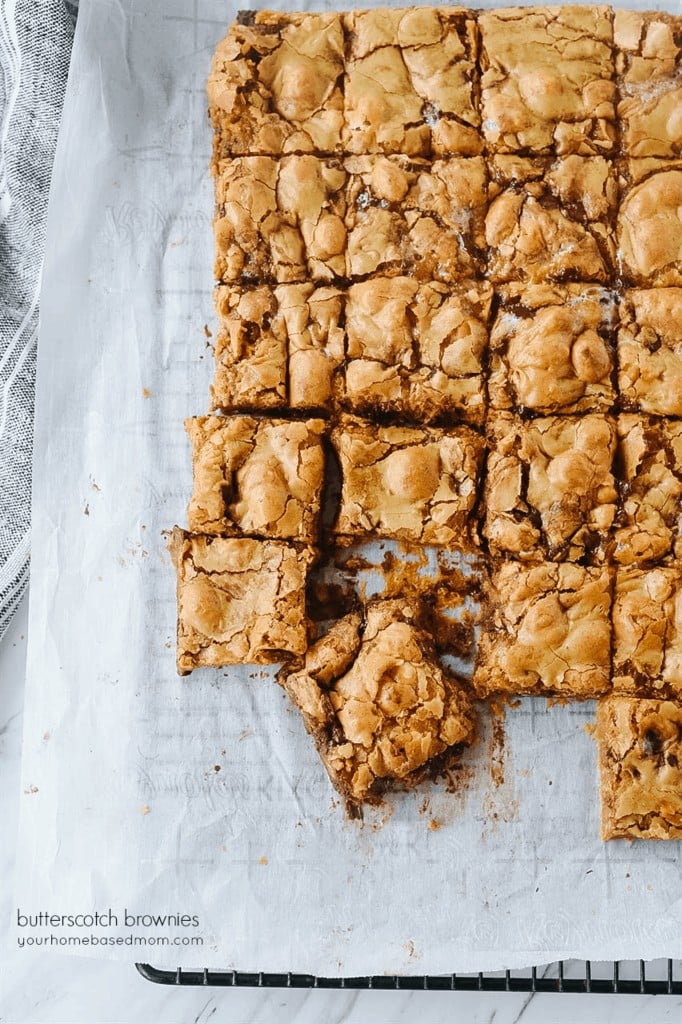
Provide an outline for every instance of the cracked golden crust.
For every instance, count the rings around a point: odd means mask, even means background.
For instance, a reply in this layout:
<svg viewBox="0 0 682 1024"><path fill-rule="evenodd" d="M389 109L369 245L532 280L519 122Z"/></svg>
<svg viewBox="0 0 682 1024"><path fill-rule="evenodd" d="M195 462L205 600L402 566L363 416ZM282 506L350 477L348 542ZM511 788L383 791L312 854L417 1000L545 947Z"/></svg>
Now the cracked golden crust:
<svg viewBox="0 0 682 1024"><path fill-rule="evenodd" d="M682 18L661 12L615 10L614 39L617 48L616 63L621 97L617 109L621 125L621 148L624 153L636 157L674 157L682 155Z"/></svg>
<svg viewBox="0 0 682 1024"><path fill-rule="evenodd" d="M485 243L485 214L487 206L487 175L485 163L482 157L430 161L400 156L371 155L347 158L343 163L348 175L346 224L348 229L347 275L354 278L372 274L409 274L421 280L455 281L482 272Z"/></svg>
<svg viewBox="0 0 682 1024"><path fill-rule="evenodd" d="M323 420L288 421L247 417L228 417L208 416L188 419L184 422L193 448L194 492L188 508L189 529L195 533L262 537L272 539L291 539L312 544L316 542L325 464L322 442L327 429Z"/></svg>
<svg viewBox="0 0 682 1024"><path fill-rule="evenodd" d="M616 513L617 493L612 468L616 447L616 424L612 418L597 415L545 417L525 422L513 413L494 413L488 420L489 451L484 489L485 522L482 530L492 555L509 554L524 561L560 560L575 561L587 558L600 561L605 557L606 539Z"/></svg>
<svg viewBox="0 0 682 1024"><path fill-rule="evenodd" d="M303 655L307 646L307 623L305 613L305 588L307 569L312 559L311 549L301 548L279 541L219 537L191 534L175 526L172 537L171 552L177 571L178 632L177 639L177 665L179 674L184 675L199 667L220 667L233 664L268 664L283 661L289 655Z"/></svg>
<svg viewBox="0 0 682 1024"><path fill-rule="evenodd" d="M619 569L617 573L612 617L613 625L613 691L630 693L645 697L682 697L682 568L677 565L642 570L638 568Z"/></svg>
<svg viewBox="0 0 682 1024"><path fill-rule="evenodd" d="M340 463L342 478L341 504L334 532L342 536L375 536L436 545L451 545L464 550L472 549L476 541L473 515L485 446L483 438L465 426L446 429L402 427L383 427L345 415L331 433L332 441Z"/></svg>
<svg viewBox="0 0 682 1024"><path fill-rule="evenodd" d="M481 39L481 81L483 130L487 143L494 151L591 155L611 152L615 139L615 95L612 16L609 8L602 6L563 6L559 7L520 7L481 12L478 17Z"/></svg>
<svg viewBox="0 0 682 1024"><path fill-rule="evenodd" d="M616 563L627 564L659 561L663 559L682 559L682 538L680 534L682 515L682 422L624 413L618 419L618 448L623 497L613 533L613 549L610 555Z"/></svg>
<svg viewBox="0 0 682 1024"><path fill-rule="evenodd" d="M610 696L598 702L595 735L598 744L602 814L602 838L682 839L682 707L679 702L641 699L624 696Z"/></svg>
<svg viewBox="0 0 682 1024"><path fill-rule="evenodd" d="M527 410L547 414L607 411L614 404L615 392L612 378L615 365L613 335L616 306L613 294L598 285L580 284L558 285L546 284L526 286L516 284L500 288L498 312L490 334L490 366L488 393L491 407L498 410Z"/></svg>
<svg viewBox="0 0 682 1024"><path fill-rule="evenodd" d="M682 161L651 159L623 160L619 166L620 189L621 193L617 229L618 256L625 283L644 287L682 285Z"/></svg>
<svg viewBox="0 0 682 1024"><path fill-rule="evenodd" d="M618 378L622 406L630 411L640 409L646 413L664 416L682 416L682 288L670 288L626 291L621 302L618 342L619 371Z"/></svg>
<svg viewBox="0 0 682 1024"><path fill-rule="evenodd" d="M353 411L362 414L390 413L427 423L458 419L480 426L485 416L485 393L482 362L487 343L487 327L493 291L488 284L469 282L456 288L436 283L421 284L409 277L373 278L351 286L346 297L347 363L341 382L341 401Z"/></svg>
<svg viewBox="0 0 682 1024"><path fill-rule="evenodd" d="M544 563L532 567L507 562L495 564L485 588L486 602L473 679L474 688L481 699L496 695L553 695L581 699L592 698L608 691L610 683L610 627L609 616L611 583L608 570L584 567L567 563Z"/></svg>
<svg viewBox="0 0 682 1024"><path fill-rule="evenodd" d="M234 23L215 51L207 88L210 113L214 128L214 165L232 155L259 154L277 155L292 152L335 153L340 147L343 118L343 99L340 85L344 62L344 34L340 15L335 13L291 14L259 10L252 14L247 24Z"/></svg>
<svg viewBox="0 0 682 1024"><path fill-rule="evenodd" d="M310 647L298 671L283 670L278 677L295 705L300 709L308 732L312 735L333 784L351 807L378 801L388 785L410 788L426 776L434 759L457 754L460 747L474 742L476 729L474 708L469 694L443 671L436 658L431 637L418 626L416 609L403 600L373 601L367 606L364 626L360 615L354 613L338 621L325 636Z"/></svg>
<svg viewBox="0 0 682 1024"><path fill-rule="evenodd" d="M341 291L333 287L316 287L311 283L279 286L275 291L279 312L284 322L288 344L288 403L293 408L321 409L330 412L333 400L333 374L345 359L345 333L343 325L343 297Z"/></svg>
<svg viewBox="0 0 682 1024"><path fill-rule="evenodd" d="M489 160L490 181L489 188L490 203L486 219L486 239L489 250L488 273L495 284L517 280L535 283L576 281L606 283L611 278L615 253L613 226L616 204L616 177L610 162L602 157L567 156L556 160L500 155Z"/></svg>
<svg viewBox="0 0 682 1024"><path fill-rule="evenodd" d="M475 107L473 83L476 72L476 29L473 14L464 8L412 7L401 9L380 8L343 14L344 26L349 38L349 48L346 62L343 146L350 153L402 153L412 157L446 154L477 155L483 150L479 129L480 119Z"/></svg>
<svg viewBox="0 0 682 1024"><path fill-rule="evenodd" d="M310 155L294 155L276 159L264 156L236 158L220 162L215 179L216 215L214 226L216 247L215 276L217 281L246 283L324 281L345 276L346 264L345 191L347 176L341 162Z"/></svg>

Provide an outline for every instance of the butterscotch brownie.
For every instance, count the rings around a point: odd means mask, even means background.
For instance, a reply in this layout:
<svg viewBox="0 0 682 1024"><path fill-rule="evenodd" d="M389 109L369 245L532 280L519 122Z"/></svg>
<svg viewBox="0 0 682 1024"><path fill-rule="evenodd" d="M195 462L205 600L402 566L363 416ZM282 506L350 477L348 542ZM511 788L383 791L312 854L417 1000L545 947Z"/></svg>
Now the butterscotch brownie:
<svg viewBox="0 0 682 1024"><path fill-rule="evenodd" d="M608 691L610 684L610 620L611 584L608 570L580 566L568 563L544 563L531 567L512 562L494 563L486 585L480 636L473 681L477 694L484 698L495 695L553 695L579 699L592 698Z"/></svg>
<svg viewBox="0 0 682 1024"><path fill-rule="evenodd" d="M330 412L333 400L333 379L335 371L343 363L345 352L344 309L342 292L334 287L316 287L311 283L279 286L275 291L279 312L284 321L288 344L288 403L293 408L321 409Z"/></svg>
<svg viewBox="0 0 682 1024"><path fill-rule="evenodd" d="M172 538L171 550L177 570L178 631L177 642L177 670L182 676L199 667L217 667L244 663L267 664L283 661L287 655L303 655L307 646L307 627L305 613L305 583L312 550L280 541L219 537L188 533L176 526Z"/></svg>
<svg viewBox="0 0 682 1024"><path fill-rule="evenodd" d="M682 839L682 706L678 701L650 700L614 695L600 701L597 710L595 737L598 743L601 788L602 838Z"/></svg>
<svg viewBox="0 0 682 1024"><path fill-rule="evenodd" d="M629 410L641 410L648 413L665 416L682 416L682 288L659 288L626 291L621 303L618 342L619 371L618 378L622 406Z"/></svg>
<svg viewBox="0 0 682 1024"><path fill-rule="evenodd" d="M487 341L487 324L493 292L488 284L469 282L456 287L435 283L420 283L409 277L373 278L351 286L346 295L345 324L347 339L347 359L345 373L341 376L342 400L349 409L362 414L388 413L427 423L457 419L481 425L485 412L483 362Z"/></svg>
<svg viewBox="0 0 682 1024"><path fill-rule="evenodd" d="M349 176L346 221L348 229L347 274L353 278L376 273L407 273L423 280L453 281L482 272L485 243L485 215L487 207L487 173L483 157L454 158L433 161L399 156L370 155L349 158L343 163Z"/></svg>
<svg viewBox="0 0 682 1024"><path fill-rule="evenodd" d="M637 157L674 157L682 154L682 17L660 12L615 10L614 36L620 96L617 110L620 121L621 148L624 153Z"/></svg>
<svg viewBox="0 0 682 1024"><path fill-rule="evenodd" d="M323 420L290 421L239 416L225 417L208 416L188 419L185 424L193 449L194 491L188 509L189 530L197 533L263 537L271 539L289 539L311 543L316 542L325 464L323 442L326 426Z"/></svg>
<svg viewBox="0 0 682 1024"><path fill-rule="evenodd" d="M346 65L343 139L345 149L352 153L401 153L411 156L436 156L446 154L473 155L481 153L480 119L475 102L476 27L473 13L461 7L412 7L401 9L380 8L352 11L343 15L348 41Z"/></svg>
<svg viewBox="0 0 682 1024"><path fill-rule="evenodd" d="M618 417L618 464L623 496L614 531L613 559L622 564L658 561L671 558L682 559L682 422L631 414Z"/></svg>
<svg viewBox="0 0 682 1024"><path fill-rule="evenodd" d="M679 563L673 566L642 569L631 567L617 571L613 610L613 687L615 691L635 693L644 697L682 697L682 567Z"/></svg>
<svg viewBox="0 0 682 1024"><path fill-rule="evenodd" d="M309 155L294 155L276 159L269 157L242 157L222 161L218 167L215 184L216 200L215 239L216 243L215 276L218 281L248 283L322 281L345 276L346 265L345 190L347 176L341 162Z"/></svg>
<svg viewBox="0 0 682 1024"><path fill-rule="evenodd" d="M612 467L616 449L616 425L613 419L598 415L542 417L528 422L513 414L501 412L490 416L488 423L490 447L484 491L485 520L483 531L492 555L507 554L526 561L556 560L575 561L588 557L599 560L604 557L607 534L615 516L617 495Z"/></svg>
<svg viewBox="0 0 682 1024"><path fill-rule="evenodd" d="M552 281L608 282L612 273L615 253L613 231L616 201L616 177L610 162L602 157L568 156L557 160L500 155L489 161L490 178L489 193L491 200L486 220L486 237L489 248L489 274L495 283L514 281L541 283Z"/></svg>
<svg viewBox="0 0 682 1024"><path fill-rule="evenodd" d="M383 537L469 549L475 541L472 517L484 453L484 439L468 427L455 427L444 430L432 428L384 427L351 417L343 417L332 433L332 441L339 459L342 477L341 503L335 531L338 535L350 537L365 536Z"/></svg>
<svg viewBox="0 0 682 1024"><path fill-rule="evenodd" d="M615 394L613 379L615 362L614 339L616 304L612 293L597 285L583 284L540 284L527 286L517 283L499 288L499 308L490 333L490 368L488 392L491 408L551 414L606 411L613 405Z"/></svg>
<svg viewBox="0 0 682 1024"><path fill-rule="evenodd" d="M214 163L232 155L265 154L276 155L289 152L335 153L340 147L343 113L342 80L344 61L344 34L340 15L335 13L291 14L269 11L243 12L216 49L208 82L209 108L214 128Z"/></svg>
<svg viewBox="0 0 682 1024"><path fill-rule="evenodd" d="M478 20L481 35L482 105L483 129L488 146L496 152L578 154L608 153L613 147L615 138L613 35L612 16L609 8L601 6L519 7L480 12Z"/></svg>
<svg viewBox="0 0 682 1024"><path fill-rule="evenodd" d="M623 278L627 284L644 287L682 285L682 161L647 158L620 162L620 199L617 234L618 256Z"/></svg>
<svg viewBox="0 0 682 1024"><path fill-rule="evenodd" d="M475 740L476 723L473 703L468 693L438 665L431 636L417 625L414 607L402 600L374 601L367 606L365 619L353 613L335 623L327 634L310 647L298 671L282 670L279 679L300 711L332 781L352 811L364 803L377 803L388 786L411 787L437 769L452 763L463 747Z"/></svg>

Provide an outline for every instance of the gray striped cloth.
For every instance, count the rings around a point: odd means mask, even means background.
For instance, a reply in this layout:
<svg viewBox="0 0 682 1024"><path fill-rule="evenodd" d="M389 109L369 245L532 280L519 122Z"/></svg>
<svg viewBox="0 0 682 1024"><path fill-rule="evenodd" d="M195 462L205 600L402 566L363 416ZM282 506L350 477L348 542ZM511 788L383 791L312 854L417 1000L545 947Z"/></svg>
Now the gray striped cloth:
<svg viewBox="0 0 682 1024"><path fill-rule="evenodd" d="M33 405L37 346L38 304L49 184L67 76L78 3L65 0L0 0L0 639L5 631L28 584Z"/></svg>

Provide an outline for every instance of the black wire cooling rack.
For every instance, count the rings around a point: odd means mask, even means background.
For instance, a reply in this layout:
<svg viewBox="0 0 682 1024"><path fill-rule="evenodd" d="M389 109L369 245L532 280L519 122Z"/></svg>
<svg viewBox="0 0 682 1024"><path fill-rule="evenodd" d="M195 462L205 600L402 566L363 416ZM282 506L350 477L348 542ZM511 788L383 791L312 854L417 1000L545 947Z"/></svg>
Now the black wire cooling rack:
<svg viewBox="0 0 682 1024"><path fill-rule="evenodd" d="M387 975L340 978L325 978L304 974L282 973L252 973L232 971L198 970L161 970L147 964L136 963L137 971L148 981L163 985L244 988L379 990L475 991L529 993L598 993L682 995L682 961L669 959L648 962L634 961L595 962L591 961L562 961L526 970L428 976Z"/></svg>

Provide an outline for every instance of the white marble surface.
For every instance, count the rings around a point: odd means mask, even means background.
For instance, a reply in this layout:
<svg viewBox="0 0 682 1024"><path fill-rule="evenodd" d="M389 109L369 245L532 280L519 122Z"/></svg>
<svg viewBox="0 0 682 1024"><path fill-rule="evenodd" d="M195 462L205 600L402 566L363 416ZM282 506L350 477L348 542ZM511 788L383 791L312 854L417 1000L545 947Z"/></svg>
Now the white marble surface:
<svg viewBox="0 0 682 1024"><path fill-rule="evenodd" d="M150 1020L170 1024L211 1024L251 1022L266 1024L325 1021L351 1024L411 1021L418 1015L422 1024L461 1020L473 1024L572 1024L579 1014L582 1024L614 1024L676 1022L682 1018L682 998L670 997L494 994L485 993L309 992L165 988L148 983L137 975L134 966L14 949L7 934L7 924L14 912L13 883L15 836L20 798L20 758L27 613L24 605L0 646L0 905L0 1024L149 1024Z"/></svg>

